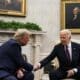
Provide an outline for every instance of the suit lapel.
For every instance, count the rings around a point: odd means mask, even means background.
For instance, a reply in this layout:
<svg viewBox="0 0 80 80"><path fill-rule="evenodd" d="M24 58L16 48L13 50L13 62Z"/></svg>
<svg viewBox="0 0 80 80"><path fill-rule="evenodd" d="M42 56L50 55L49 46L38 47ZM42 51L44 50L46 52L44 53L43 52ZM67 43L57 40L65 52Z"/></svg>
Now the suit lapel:
<svg viewBox="0 0 80 80"><path fill-rule="evenodd" d="M74 44L75 43L71 43L72 51L72 61L74 61L75 60L77 56L75 55L77 55L76 52L76 48Z"/></svg>
<svg viewBox="0 0 80 80"><path fill-rule="evenodd" d="M66 53L65 52L64 46L62 44L61 49L63 52L62 51L64 58L64 59L68 64L71 63L68 58Z"/></svg>

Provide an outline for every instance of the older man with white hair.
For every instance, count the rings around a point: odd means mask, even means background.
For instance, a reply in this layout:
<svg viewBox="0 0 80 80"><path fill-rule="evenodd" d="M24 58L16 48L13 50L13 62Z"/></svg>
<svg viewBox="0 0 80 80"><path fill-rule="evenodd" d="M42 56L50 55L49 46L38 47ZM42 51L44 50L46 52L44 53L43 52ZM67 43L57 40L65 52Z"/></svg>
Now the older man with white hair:
<svg viewBox="0 0 80 80"><path fill-rule="evenodd" d="M27 44L28 43L30 34L31 34L28 30L24 29L18 29L15 33L13 38L4 43L1 47L0 45L0 80L34 80L34 76L32 72L33 68L33 66L29 63L24 60L22 55L21 52L21 46L23 46Z"/></svg>
<svg viewBox="0 0 80 80"><path fill-rule="evenodd" d="M53 71L50 72L49 75L50 80L60 80L64 78L74 78L80 80L80 44L76 43L71 41L71 31L67 29L63 29L65 30L61 30L60 33L60 43L59 43L56 45L55 46L50 55L46 57L46 58L42 60L38 63L35 65L34 66L34 70L37 70L43 67L52 60L56 57L58 58L59 62L59 68L57 70Z"/></svg>

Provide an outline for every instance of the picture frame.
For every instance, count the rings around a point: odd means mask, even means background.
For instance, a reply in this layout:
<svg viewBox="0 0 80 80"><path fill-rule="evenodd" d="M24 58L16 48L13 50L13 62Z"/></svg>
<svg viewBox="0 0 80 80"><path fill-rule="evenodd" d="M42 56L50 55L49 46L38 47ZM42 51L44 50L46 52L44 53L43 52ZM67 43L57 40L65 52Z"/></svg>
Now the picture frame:
<svg viewBox="0 0 80 80"><path fill-rule="evenodd" d="M80 1L62 1L61 4L61 19L60 17L61 25L61 29L67 29L71 30L72 33L80 33Z"/></svg>
<svg viewBox="0 0 80 80"><path fill-rule="evenodd" d="M26 0L0 0L0 15L5 15L18 16L26 16Z"/></svg>

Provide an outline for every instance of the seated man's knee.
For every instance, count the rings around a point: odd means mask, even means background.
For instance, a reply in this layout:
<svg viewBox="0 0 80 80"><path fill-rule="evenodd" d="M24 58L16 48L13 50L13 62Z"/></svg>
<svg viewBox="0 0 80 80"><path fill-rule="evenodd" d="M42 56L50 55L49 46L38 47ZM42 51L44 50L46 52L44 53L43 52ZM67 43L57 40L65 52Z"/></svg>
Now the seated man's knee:
<svg viewBox="0 0 80 80"><path fill-rule="evenodd" d="M57 74L57 72L55 71L49 72L49 75L52 76L56 76Z"/></svg>
<svg viewBox="0 0 80 80"><path fill-rule="evenodd" d="M29 73L25 73L24 80L34 80L34 74L31 72L27 72Z"/></svg>
<svg viewBox="0 0 80 80"><path fill-rule="evenodd" d="M56 79L57 77L57 72L55 71L51 72L50 71L49 76L50 80Z"/></svg>
<svg viewBox="0 0 80 80"><path fill-rule="evenodd" d="M17 80L17 78L13 76L9 76L7 77L6 77L2 80Z"/></svg>
<svg viewBox="0 0 80 80"><path fill-rule="evenodd" d="M31 71L30 75L33 79L34 77L34 75Z"/></svg>

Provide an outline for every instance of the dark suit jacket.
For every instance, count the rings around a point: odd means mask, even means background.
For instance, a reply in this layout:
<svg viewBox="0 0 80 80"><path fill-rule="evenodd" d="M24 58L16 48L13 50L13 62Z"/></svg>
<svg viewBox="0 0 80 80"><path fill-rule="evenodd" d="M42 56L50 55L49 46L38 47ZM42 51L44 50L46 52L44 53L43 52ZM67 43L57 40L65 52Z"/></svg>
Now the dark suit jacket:
<svg viewBox="0 0 80 80"><path fill-rule="evenodd" d="M4 77L11 74L15 74L16 70L22 67L26 69L27 71L31 71L33 68L33 66L27 62L25 61L24 60L21 54L21 47L17 42L16 40L12 39L10 39L10 40L3 44L0 48L0 77Z"/></svg>
<svg viewBox="0 0 80 80"><path fill-rule="evenodd" d="M60 66L60 69L65 70L67 70L73 68L78 68L79 71L80 69L80 45L76 43L73 42L71 43L72 47L72 60L73 61L69 62L64 50L64 47L61 43L55 46L53 50L49 56L44 59L45 60L40 61L41 65L42 68L44 66L56 57L58 58Z"/></svg>

